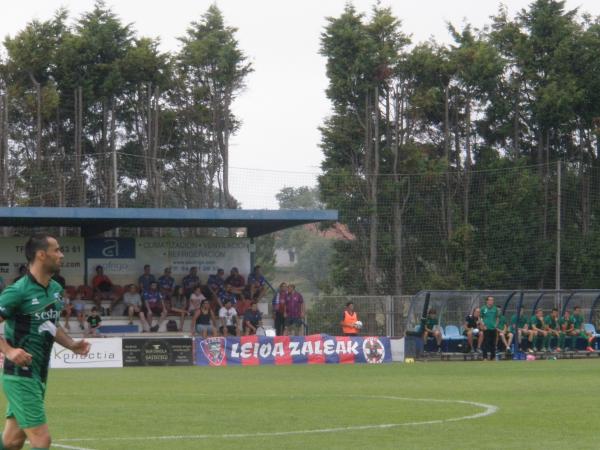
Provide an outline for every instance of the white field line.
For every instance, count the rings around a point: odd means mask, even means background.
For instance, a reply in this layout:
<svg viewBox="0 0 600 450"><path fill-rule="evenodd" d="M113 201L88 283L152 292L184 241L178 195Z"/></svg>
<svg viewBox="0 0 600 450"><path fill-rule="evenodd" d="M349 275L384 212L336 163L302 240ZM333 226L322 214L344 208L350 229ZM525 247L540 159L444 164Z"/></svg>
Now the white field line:
<svg viewBox="0 0 600 450"><path fill-rule="evenodd" d="M61 444L52 443L52 447L54 447L72 450L93 450L95 449L72 446Z"/></svg>
<svg viewBox="0 0 600 450"><path fill-rule="evenodd" d="M137 441L160 440L192 440L215 439L234 439L260 437L271 437L329 433L369 430L374 429L385 429L408 426L416 426L438 424L478 419L489 416L495 413L500 409L496 406L483 403L461 400L449 400L418 398L412 398L389 396L355 396L360 398L381 399L422 402L439 403L452 403L465 405L483 409L481 412L469 415L452 418L423 421L382 424L362 425L343 427L311 429L305 430L270 432L219 434L172 435L156 436L118 437L80 438L57 439L56 442L90 442L113 441Z"/></svg>

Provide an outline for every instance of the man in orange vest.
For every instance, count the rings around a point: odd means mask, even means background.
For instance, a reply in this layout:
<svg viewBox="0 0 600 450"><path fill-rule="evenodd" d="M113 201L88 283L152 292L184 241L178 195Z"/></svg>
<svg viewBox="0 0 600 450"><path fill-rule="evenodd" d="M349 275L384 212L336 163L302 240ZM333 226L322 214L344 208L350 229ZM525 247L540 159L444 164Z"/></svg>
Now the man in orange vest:
<svg viewBox="0 0 600 450"><path fill-rule="evenodd" d="M357 336L360 325L356 311L354 309L354 302L348 302L344 311L341 323L342 330L343 336Z"/></svg>

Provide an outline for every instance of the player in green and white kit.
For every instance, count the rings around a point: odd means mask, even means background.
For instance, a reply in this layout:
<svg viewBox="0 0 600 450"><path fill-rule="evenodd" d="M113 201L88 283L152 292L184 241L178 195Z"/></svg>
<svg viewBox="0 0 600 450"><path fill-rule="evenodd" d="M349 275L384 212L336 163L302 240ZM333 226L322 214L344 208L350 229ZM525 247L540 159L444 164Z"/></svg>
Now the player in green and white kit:
<svg viewBox="0 0 600 450"><path fill-rule="evenodd" d="M571 338L571 346L573 350L576 350L576 346L577 338L582 337L586 342L586 352L594 352L592 345L594 338L591 333L586 332L584 328L584 319L581 312L581 308L578 306L574 306L573 313L570 318L572 327L568 334Z"/></svg>
<svg viewBox="0 0 600 450"><path fill-rule="evenodd" d="M535 315L531 316L530 325L531 333L533 333L533 342L536 351L546 352L550 336L546 330L546 326L544 320L543 311L539 308L535 311ZM542 343L540 346L540 341Z"/></svg>
<svg viewBox="0 0 600 450"><path fill-rule="evenodd" d="M2 379L3 389L8 402L5 427L0 442L0 450L18 450L22 448L27 438L30 442L31 449L49 449L51 442L50 434L46 420L44 402L50 355L54 341L76 353L84 355L89 352L89 344L85 341L74 341L60 328L59 319L63 306L62 287L51 278L61 267L63 256L56 238L41 233L31 237L25 245L25 255L29 264L29 273L4 290L0 296L0 321L5 321L4 338L0 338L0 351L5 354L4 373Z"/></svg>
<svg viewBox="0 0 600 450"><path fill-rule="evenodd" d="M546 328L547 333L548 331L549 340L556 336L557 340L557 347L553 350L560 353L564 348L565 338L565 334L561 331L561 327L559 315L557 308L553 308L550 315L545 317L544 321Z"/></svg>

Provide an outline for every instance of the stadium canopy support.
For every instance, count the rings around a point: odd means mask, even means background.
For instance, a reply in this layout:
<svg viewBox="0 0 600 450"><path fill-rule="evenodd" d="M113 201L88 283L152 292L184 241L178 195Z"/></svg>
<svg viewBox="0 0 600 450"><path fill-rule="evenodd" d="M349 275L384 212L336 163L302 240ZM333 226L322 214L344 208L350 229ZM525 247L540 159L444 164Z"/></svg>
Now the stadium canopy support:
<svg viewBox="0 0 600 450"><path fill-rule="evenodd" d="M48 207L1 207L0 212L0 226L35 227L80 227L82 237L91 237L116 228L155 227L178 228L245 228L247 237L252 238L299 225L311 223L338 220L338 212L334 210L253 210L227 209L123 208Z"/></svg>

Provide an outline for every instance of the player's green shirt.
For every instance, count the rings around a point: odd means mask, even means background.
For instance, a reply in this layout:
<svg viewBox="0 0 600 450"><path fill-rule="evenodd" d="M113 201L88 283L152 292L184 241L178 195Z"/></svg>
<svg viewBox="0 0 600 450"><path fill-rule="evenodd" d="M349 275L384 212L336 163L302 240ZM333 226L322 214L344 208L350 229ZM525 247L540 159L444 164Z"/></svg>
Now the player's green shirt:
<svg viewBox="0 0 600 450"><path fill-rule="evenodd" d="M499 313L498 309L495 305L491 307L489 307L486 305L481 308L481 314L482 320L487 329L492 330L496 328L497 320Z"/></svg>
<svg viewBox="0 0 600 450"><path fill-rule="evenodd" d="M559 320L560 329L563 331L567 331L570 329L571 323L571 318L567 319L563 317L562 316Z"/></svg>
<svg viewBox="0 0 600 450"><path fill-rule="evenodd" d="M573 325L575 330L583 329L583 316L572 314L570 320Z"/></svg>
<svg viewBox="0 0 600 450"><path fill-rule="evenodd" d="M538 318L537 316L533 315L530 320L530 326L534 326L539 329L543 330L544 328L544 323L543 319Z"/></svg>
<svg viewBox="0 0 600 450"><path fill-rule="evenodd" d="M544 318L545 325L546 324L550 329L554 330L558 330L560 329L559 318L555 318L551 315L549 315Z"/></svg>
<svg viewBox="0 0 600 450"><path fill-rule="evenodd" d="M5 320L4 337L11 346L21 348L32 355L32 364L28 367L19 367L5 358L4 363L4 375L31 378L35 378L45 383L47 378L49 361L57 326L63 306L62 288L56 281L51 280L47 288L38 283L32 275L27 275L6 288L0 295L0 315Z"/></svg>
<svg viewBox="0 0 600 450"><path fill-rule="evenodd" d="M522 313L519 317L518 327L520 328L524 328L528 323L527 319ZM514 329L517 322L517 316L515 313L511 318L511 327Z"/></svg>
<svg viewBox="0 0 600 450"><path fill-rule="evenodd" d="M500 316L498 322L497 329L503 331L505 327L507 322L505 316L501 315Z"/></svg>

